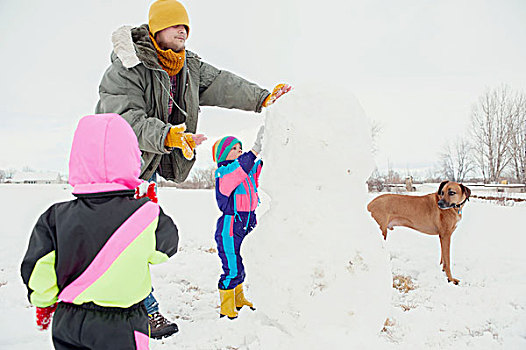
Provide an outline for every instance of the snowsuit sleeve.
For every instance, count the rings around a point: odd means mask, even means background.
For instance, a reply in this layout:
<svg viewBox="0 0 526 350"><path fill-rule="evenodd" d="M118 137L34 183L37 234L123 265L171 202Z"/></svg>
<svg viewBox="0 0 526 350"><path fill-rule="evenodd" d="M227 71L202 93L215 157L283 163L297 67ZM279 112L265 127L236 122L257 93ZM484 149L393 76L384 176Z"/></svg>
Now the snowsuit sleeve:
<svg viewBox="0 0 526 350"><path fill-rule="evenodd" d="M224 70L220 70L209 64L201 61L200 69L199 102L199 106L212 106L249 111L261 112L263 102L270 93L269 91L230 72Z"/></svg>
<svg viewBox="0 0 526 350"><path fill-rule="evenodd" d="M28 298L31 304L37 307L48 307L56 302L59 290L57 284L57 278L55 268L55 256L56 246L54 238L55 231L54 208L53 206L39 217L30 237L28 248L21 264L21 273L23 281L28 290Z"/></svg>
<svg viewBox="0 0 526 350"><path fill-rule="evenodd" d="M158 220L158 224L155 232L156 242L155 252L150 257L149 262L153 264L161 263L166 261L177 252L179 236L178 235L178 230L175 224L169 216L165 214L161 208L160 209Z"/></svg>
<svg viewBox="0 0 526 350"><path fill-rule="evenodd" d="M164 145L164 141L169 131L171 125L165 123L161 120L157 118L147 118L147 109L153 106L148 106L145 99L146 89L145 84L153 78L147 78L146 74L158 74L155 72L150 72L140 65L129 69L124 67L119 59L115 59L104 74L99 87L99 101L96 107L96 113L116 113L122 116L132 127L138 139L140 150L157 154L163 154L168 153Z"/></svg>
<svg viewBox="0 0 526 350"><path fill-rule="evenodd" d="M254 165L251 171L254 175L254 179L256 186L256 188L259 188L259 177L262 169L263 163L261 160L258 160Z"/></svg>
<svg viewBox="0 0 526 350"><path fill-rule="evenodd" d="M216 184L218 187L220 193L228 197L236 187L244 181L249 173L253 168L256 156L251 152L245 152L238 159L227 165L222 166L216 170Z"/></svg>

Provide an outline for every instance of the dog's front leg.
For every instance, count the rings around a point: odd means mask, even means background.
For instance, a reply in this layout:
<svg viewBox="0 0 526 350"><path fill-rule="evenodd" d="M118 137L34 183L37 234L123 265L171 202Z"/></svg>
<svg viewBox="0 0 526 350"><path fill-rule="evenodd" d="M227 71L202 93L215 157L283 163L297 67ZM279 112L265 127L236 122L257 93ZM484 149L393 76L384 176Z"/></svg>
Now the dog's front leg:
<svg viewBox="0 0 526 350"><path fill-rule="evenodd" d="M452 277L450 266L450 251L451 233L447 233L439 235L440 239L441 247L441 258L443 270L446 274L449 282L453 282L454 284L458 284L459 280Z"/></svg>

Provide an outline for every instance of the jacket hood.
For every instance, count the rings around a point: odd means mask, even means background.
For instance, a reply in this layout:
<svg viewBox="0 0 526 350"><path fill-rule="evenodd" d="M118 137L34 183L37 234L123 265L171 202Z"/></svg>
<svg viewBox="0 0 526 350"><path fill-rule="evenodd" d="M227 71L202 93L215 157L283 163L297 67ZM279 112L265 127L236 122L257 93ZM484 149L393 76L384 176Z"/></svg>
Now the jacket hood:
<svg viewBox="0 0 526 350"><path fill-rule="evenodd" d="M122 63L124 67L130 69L141 63L151 69L162 69L158 59L156 50L149 36L149 28L147 24L144 24L138 27L126 26L120 27L112 33L112 40L113 48L112 61L118 58ZM198 57L196 54L186 49L186 58Z"/></svg>
<svg viewBox="0 0 526 350"><path fill-rule="evenodd" d="M98 114L84 117L80 120L74 135L69 164L69 183L74 187L73 194L82 194L127 190L134 189L142 182L139 178L140 172L140 152L136 136L130 125L119 114Z"/></svg>

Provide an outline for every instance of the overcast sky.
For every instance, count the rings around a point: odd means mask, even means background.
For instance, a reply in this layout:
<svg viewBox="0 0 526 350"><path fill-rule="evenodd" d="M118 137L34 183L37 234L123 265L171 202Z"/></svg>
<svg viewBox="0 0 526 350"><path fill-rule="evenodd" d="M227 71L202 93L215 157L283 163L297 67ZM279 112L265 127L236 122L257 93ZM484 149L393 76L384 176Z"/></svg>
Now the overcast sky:
<svg viewBox="0 0 526 350"><path fill-rule="evenodd" d="M323 82L323 88L345 84L354 92L369 118L381 126L377 163L380 168L392 167L406 169L432 165L446 142L467 134L472 106L486 89L506 84L515 90L526 91L526 0L472 1L445 0L351 1L270 0L262 2L235 0L188 0L183 2L189 12L191 29L187 47L218 68L226 69L270 89L278 82L287 82L298 88L314 82ZM93 113L98 97L98 83L110 61L111 33L120 26L146 23L150 0L36 1L0 0L0 65L2 72L0 83L0 169L30 167L40 170L56 170L66 173L72 134L80 117ZM201 115L198 131L214 136L235 133L240 129L257 128L261 115L207 107Z"/></svg>

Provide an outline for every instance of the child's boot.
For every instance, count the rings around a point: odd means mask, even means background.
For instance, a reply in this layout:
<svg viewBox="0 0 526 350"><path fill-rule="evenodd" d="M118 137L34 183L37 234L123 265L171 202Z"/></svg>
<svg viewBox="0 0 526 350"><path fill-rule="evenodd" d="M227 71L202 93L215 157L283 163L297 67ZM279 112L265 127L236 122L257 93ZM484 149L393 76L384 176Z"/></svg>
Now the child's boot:
<svg viewBox="0 0 526 350"><path fill-rule="evenodd" d="M219 289L221 305L220 316L221 317L227 316L230 319L235 319L239 315L235 307L235 294L234 289L223 290Z"/></svg>
<svg viewBox="0 0 526 350"><path fill-rule="evenodd" d="M255 310L253 303L247 300L244 295L243 287L242 283L238 285L234 288L235 294L235 305L237 309L238 310L240 310L243 306L247 305L246 306L250 307L251 310Z"/></svg>

